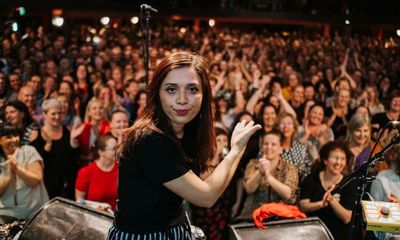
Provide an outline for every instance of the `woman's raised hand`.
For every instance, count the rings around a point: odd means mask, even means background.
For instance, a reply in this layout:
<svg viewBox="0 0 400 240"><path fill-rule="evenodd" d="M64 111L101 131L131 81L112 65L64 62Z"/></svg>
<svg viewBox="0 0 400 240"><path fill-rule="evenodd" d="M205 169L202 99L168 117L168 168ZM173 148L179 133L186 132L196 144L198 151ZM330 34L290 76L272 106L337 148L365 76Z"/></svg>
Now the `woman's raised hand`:
<svg viewBox="0 0 400 240"><path fill-rule="evenodd" d="M232 149L236 148L240 151L244 150L250 137L258 130L261 129L261 125L257 124L255 125L253 121L247 122L243 120L236 125L232 134L231 141L231 145Z"/></svg>

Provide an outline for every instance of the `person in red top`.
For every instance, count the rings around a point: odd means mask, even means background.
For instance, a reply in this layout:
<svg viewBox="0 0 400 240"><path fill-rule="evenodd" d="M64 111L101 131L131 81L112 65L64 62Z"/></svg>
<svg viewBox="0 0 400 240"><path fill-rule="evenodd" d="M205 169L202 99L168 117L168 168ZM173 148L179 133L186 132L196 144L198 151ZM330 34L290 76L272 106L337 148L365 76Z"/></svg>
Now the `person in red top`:
<svg viewBox="0 0 400 240"><path fill-rule="evenodd" d="M109 130L110 123L105 116L105 110L102 102L98 99L92 98L89 102L87 106L84 123L80 125L73 128L71 132L71 147L77 147L78 145L81 152L80 154L79 163L80 167L88 165L94 159L92 146L93 146L98 136L106 134Z"/></svg>
<svg viewBox="0 0 400 240"><path fill-rule="evenodd" d="M94 162L80 170L77 177L75 188L75 195L76 201L87 200L110 204L112 210L115 210L116 202L118 196L117 191L118 167L117 161L115 159L115 151L117 147L117 141L111 135L104 135L97 138L95 145L95 149L98 156Z"/></svg>

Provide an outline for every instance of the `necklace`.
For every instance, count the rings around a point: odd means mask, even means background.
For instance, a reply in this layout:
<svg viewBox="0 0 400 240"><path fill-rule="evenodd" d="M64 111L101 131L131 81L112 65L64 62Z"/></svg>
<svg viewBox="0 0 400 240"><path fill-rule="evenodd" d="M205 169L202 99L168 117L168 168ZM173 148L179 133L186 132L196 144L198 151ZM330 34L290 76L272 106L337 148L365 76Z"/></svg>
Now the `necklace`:
<svg viewBox="0 0 400 240"><path fill-rule="evenodd" d="M325 186L324 186L326 190L330 189L330 188L338 183L342 179L342 175L340 175L336 178L335 178L332 180L328 180L327 175L326 177L326 173L324 170L323 175L323 181Z"/></svg>

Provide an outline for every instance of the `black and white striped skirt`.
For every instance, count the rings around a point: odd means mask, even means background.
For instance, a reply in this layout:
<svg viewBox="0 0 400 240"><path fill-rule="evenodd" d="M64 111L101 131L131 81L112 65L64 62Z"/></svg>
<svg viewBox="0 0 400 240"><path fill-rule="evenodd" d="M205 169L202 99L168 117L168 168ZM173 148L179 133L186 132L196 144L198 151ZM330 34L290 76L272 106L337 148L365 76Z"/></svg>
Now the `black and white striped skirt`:
<svg viewBox="0 0 400 240"><path fill-rule="evenodd" d="M113 225L110 229L108 233L107 240L192 240L191 228L187 221L170 228L163 231L148 233L136 233L138 234L127 233L119 230Z"/></svg>

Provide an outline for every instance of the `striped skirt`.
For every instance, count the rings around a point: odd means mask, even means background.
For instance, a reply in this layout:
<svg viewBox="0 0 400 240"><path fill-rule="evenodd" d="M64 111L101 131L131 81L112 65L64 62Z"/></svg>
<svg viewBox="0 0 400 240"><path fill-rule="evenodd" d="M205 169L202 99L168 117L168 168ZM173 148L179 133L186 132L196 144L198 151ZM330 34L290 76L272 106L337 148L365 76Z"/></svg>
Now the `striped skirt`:
<svg viewBox="0 0 400 240"><path fill-rule="evenodd" d="M110 229L108 233L107 240L192 240L192 236L189 224L185 220L185 222L170 228L163 231L148 233L136 233L138 234L127 233L119 230L113 225Z"/></svg>

